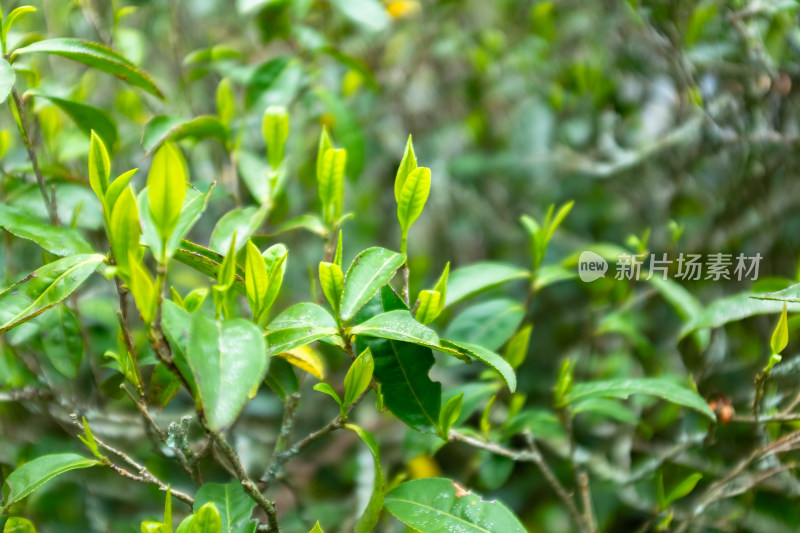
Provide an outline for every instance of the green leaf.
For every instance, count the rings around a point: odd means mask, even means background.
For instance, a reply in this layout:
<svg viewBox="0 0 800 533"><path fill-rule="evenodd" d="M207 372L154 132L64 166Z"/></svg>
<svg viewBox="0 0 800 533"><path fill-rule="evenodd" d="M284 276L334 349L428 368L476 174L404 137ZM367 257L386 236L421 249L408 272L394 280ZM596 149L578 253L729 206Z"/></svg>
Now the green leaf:
<svg viewBox="0 0 800 533"><path fill-rule="evenodd" d="M449 399L441 409L439 417L439 433L441 438L445 440L449 440L449 432L451 428L456 422L461 415L464 393L461 393Z"/></svg>
<svg viewBox="0 0 800 533"><path fill-rule="evenodd" d="M164 300L162 307L162 323L165 334L172 350L173 360L179 371L184 377L189 385L193 398L199 398L197 392L197 387L193 373L188 361L186 354L188 347L189 332L191 324L191 314L170 300Z"/></svg>
<svg viewBox="0 0 800 533"><path fill-rule="evenodd" d="M324 238L327 234L328 230L321 218L314 214L304 214L291 219L283 223L273 230L273 234L275 235L290 231L297 229L304 229L314 234Z"/></svg>
<svg viewBox="0 0 800 533"><path fill-rule="evenodd" d="M367 446L372 454L374 465L374 480L373 489L369 500L367 506L355 527L355 533L371 533L377 525L383 508L385 486L385 482L380 463L380 457L379 448L373 435L369 432L360 427L353 424L346 424L345 428L355 432Z"/></svg>
<svg viewBox="0 0 800 533"><path fill-rule="evenodd" d="M787 304L784 302L783 308L777 325L772 334L770 343L771 349L773 354L780 354L786 347L788 343L788 331L787 308Z"/></svg>
<svg viewBox="0 0 800 533"><path fill-rule="evenodd" d="M236 106L230 79L228 78L223 78L217 86L216 97L216 103L217 113L221 121L226 127L230 128L234 116L236 112Z"/></svg>
<svg viewBox="0 0 800 533"><path fill-rule="evenodd" d="M6 478L5 483L9 488L9 492L5 502L6 507L21 500L57 476L72 470L86 468L99 464L98 462L73 453L47 455L36 458L24 464L15 470Z"/></svg>
<svg viewBox="0 0 800 533"><path fill-rule="evenodd" d="M367 348L354 360L344 379L345 392L343 402L343 407L346 408L353 404L367 389L371 382L374 369L374 361L369 348Z"/></svg>
<svg viewBox="0 0 800 533"><path fill-rule="evenodd" d="M440 311L443 306L442 296L439 292L432 290L424 290L420 292L417 300L418 304L415 317L422 324L427 325L433 322L438 316Z"/></svg>
<svg viewBox="0 0 800 533"><path fill-rule="evenodd" d="M401 192L408 175L417 168L417 161L412 142L412 136L409 135L403 156L397 171L394 186L394 191L396 203L400 203Z"/></svg>
<svg viewBox="0 0 800 533"><path fill-rule="evenodd" d="M186 163L179 149L172 144L166 143L155 153L147 179L147 195L151 217L163 244L167 243L180 217L187 184L187 176ZM163 255L157 258L161 261L167 258Z"/></svg>
<svg viewBox="0 0 800 533"><path fill-rule="evenodd" d="M33 524L25 518L17 517L10 517L6 523L3 530L3 533L36 533L36 530Z"/></svg>
<svg viewBox="0 0 800 533"><path fill-rule="evenodd" d="M693 473L686 478L673 488L665 497L664 507L667 507L676 501L684 497L693 491L697 484L703 477L703 475L699 473Z"/></svg>
<svg viewBox="0 0 800 533"><path fill-rule="evenodd" d="M263 310L264 306L264 300L269 287L269 280L265 263L258 248L248 239L246 247L245 278L245 282L247 291L247 298L256 322Z"/></svg>
<svg viewBox="0 0 800 533"><path fill-rule="evenodd" d="M405 261L405 256L384 248L372 247L361 252L353 261L345 277L341 310L341 316L344 321L348 321L385 285L393 278L397 270Z"/></svg>
<svg viewBox="0 0 800 533"><path fill-rule="evenodd" d="M16 74L12 67L5 58L0 57L0 104L4 103L12 91L16 80Z"/></svg>
<svg viewBox="0 0 800 533"><path fill-rule="evenodd" d="M0 13L0 20L2 20L2 34L0 37L0 42L7 43L7 36L9 31L14 25L18 19L26 14L36 12L36 8L32 6L21 6L14 9L3 19Z"/></svg>
<svg viewBox="0 0 800 533"><path fill-rule="evenodd" d="M444 336L453 341L464 342L481 345L490 350L498 350L514 334L524 317L525 311L522 305L517 301L503 298L491 300L477 304L468 308L461 313L448 325Z"/></svg>
<svg viewBox="0 0 800 533"><path fill-rule="evenodd" d="M421 324L406 309L398 309L373 316L350 330L351 335L375 337L413 343L451 354L458 354L458 350L452 349L442 346L435 331Z"/></svg>
<svg viewBox="0 0 800 533"><path fill-rule="evenodd" d="M468 355L477 359L498 372L508 387L511 393L515 393L517 382L516 375L510 364L498 354L479 345L466 342L456 342L443 340L442 343L446 346L452 346L462 350Z"/></svg>
<svg viewBox="0 0 800 533"><path fill-rule="evenodd" d="M380 383L386 407L409 426L426 431L433 431L438 425L441 400L441 384L430 379L428 374L434 362L433 353L427 347L385 338L369 338L362 333L358 338L359 349L370 348L374 361L374 376ZM375 298L359 314L359 318L373 316L361 324L366 325L372 320L382 316L388 326L397 312L405 313L410 321L416 323L407 310L397 309L398 302L388 297L383 304L379 298ZM422 339L429 343L437 339L433 331L417 323L418 327L430 332ZM418 333L410 336L420 338ZM384 308L389 311L381 313ZM385 291L392 291L387 287Z"/></svg>
<svg viewBox="0 0 800 533"><path fill-rule="evenodd" d="M441 478L430 478L410 481L401 484L386 495L384 503L388 511L409 527L427 533L448 533L456 531L460 533L526 533L525 528L508 508L499 501L487 501L472 493L461 489L457 491L453 481Z"/></svg>
<svg viewBox="0 0 800 533"><path fill-rule="evenodd" d="M243 319L217 321L198 311L192 314L186 355L198 388L198 393L209 429L213 431L220 431L230 426L238 416L251 393L263 379L267 371L269 361L260 330L254 324Z"/></svg>
<svg viewBox="0 0 800 533"><path fill-rule="evenodd" d="M44 352L56 370L66 377L71 379L76 377L84 354L84 346L79 323L75 313L62 303L44 314L44 324L42 330L42 344Z"/></svg>
<svg viewBox="0 0 800 533"><path fill-rule="evenodd" d="M234 232L230 241L228 251L224 258L217 275L217 284L220 290L225 291L229 290L232 286L235 280L237 267L236 252L236 233Z"/></svg>
<svg viewBox="0 0 800 533"><path fill-rule="evenodd" d="M189 526L186 533L222 533L222 522L220 514L216 506L213 502L208 502L197 510L193 516Z"/></svg>
<svg viewBox="0 0 800 533"><path fill-rule="evenodd" d="M180 241L180 248L176 249L174 256L175 259L214 279L218 278L218 272L224 257L218 253L184 239ZM233 289L241 294L246 295L246 288L244 280L244 273L241 269L237 268Z"/></svg>
<svg viewBox="0 0 800 533"><path fill-rule="evenodd" d="M33 217L27 212L7 204L1 204L0 209L0 227L18 237L34 242L42 248L53 255L62 256L90 253L92 252L92 246L79 230L71 228L52 226Z"/></svg>
<svg viewBox="0 0 800 533"><path fill-rule="evenodd" d="M150 120L145 126L143 137L143 146L147 152L146 157L168 142L176 143L182 140L191 139L198 141L210 138L215 138L225 146L230 136L229 129L217 116L204 115L183 121L166 117L160 115Z"/></svg>
<svg viewBox="0 0 800 533"><path fill-rule="evenodd" d="M412 171L404 181L397 203L397 215L403 234L406 235L409 229L422 212L430 192L431 182L431 173L429 168L425 167L419 167Z"/></svg>
<svg viewBox="0 0 800 533"><path fill-rule="evenodd" d="M574 403L571 409L570 413L573 417L581 413L592 413L621 422L634 425L638 424L638 417L629 409L617 400L601 397L593 397Z"/></svg>
<svg viewBox="0 0 800 533"><path fill-rule="evenodd" d="M271 355L287 351L336 334L338 330L335 320L325 309L315 304L305 302L294 305L282 312L269 324L266 335L267 353Z"/></svg>
<svg viewBox="0 0 800 533"><path fill-rule="evenodd" d="M62 301L78 288L106 258L100 254L83 254L66 257L45 265L4 290L0 294L0 334L35 317Z"/></svg>
<svg viewBox="0 0 800 533"><path fill-rule="evenodd" d="M221 533L252 533L256 530L257 524L249 520L255 502L244 492L241 484L237 481L225 484L213 483L205 483L200 487L195 495L194 508L199 511L206 504L213 503L218 510L221 521Z"/></svg>
<svg viewBox="0 0 800 533"><path fill-rule="evenodd" d="M345 409L342 401L339 396L335 391L329 384L325 383L318 383L313 386L313 389L317 391L325 394L329 396L334 399L339 406L343 417L345 413Z"/></svg>
<svg viewBox="0 0 800 533"><path fill-rule="evenodd" d="M367 31L375 32L383 30L389 26L390 20L387 12L382 3L378 0L333 0L333 5L347 18Z"/></svg>
<svg viewBox="0 0 800 533"><path fill-rule="evenodd" d="M224 253L228 251L233 234L236 233L239 244L236 249L237 251L245 245L247 241L258 229L265 219L269 211L268 206L257 207L253 206L241 208L236 208L223 215L217 223L211 235L209 244L209 248L220 253Z"/></svg>
<svg viewBox="0 0 800 533"><path fill-rule="evenodd" d="M738 321L753 316L765 314L778 313L782 311L784 301L788 302L787 310L791 312L800 311L800 304L794 302L788 298L787 291L792 287L779 293L758 293L746 292L718 299L709 305L698 315L685 323L679 334L680 339L697 330L709 328L718 328L728 323Z"/></svg>
<svg viewBox="0 0 800 533"><path fill-rule="evenodd" d="M285 143L288 137L289 129L289 114L285 107L281 106L270 106L265 111L262 123L262 130L267 149L267 158L270 165L273 169L277 169L281 164L283 160Z"/></svg>
<svg viewBox="0 0 800 533"><path fill-rule="evenodd" d="M673 403L693 409L705 415L713 421L717 418L706 402L699 394L668 379L647 377L643 378L620 378L575 384L566 394L563 400L562 404L573 404L580 400L596 397L602 397L626 399L633 394L643 394L658 397Z"/></svg>
<svg viewBox="0 0 800 533"><path fill-rule="evenodd" d="M341 306L341 302L343 290L343 276L340 266L334 263L322 262L319 265L319 278L323 293L337 316L338 316Z"/></svg>
<svg viewBox="0 0 800 533"><path fill-rule="evenodd" d="M126 187L115 204L111 215L109 233L111 249L115 260L121 272L127 276L130 272L130 257L138 258L140 230L139 215L136 200L131 187Z"/></svg>
<svg viewBox="0 0 800 533"><path fill-rule="evenodd" d="M26 94L46 99L55 105L71 118L82 132L91 138L92 133L95 132L107 147L113 147L116 143L118 135L116 126L111 117L107 112L92 106L46 94L36 89L30 89ZM105 187L108 187L108 177L109 166L105 166L106 174L104 180ZM93 156L90 144L90 173L91 171L91 160ZM96 194L94 182L92 187ZM97 167L102 171L103 167ZM97 196L102 199L102 195Z"/></svg>
<svg viewBox="0 0 800 533"><path fill-rule="evenodd" d="M330 137L325 126L322 127L318 144L316 167L316 174L317 182L320 183L323 170L323 159L326 152L333 147Z"/></svg>
<svg viewBox="0 0 800 533"><path fill-rule="evenodd" d="M324 532L320 526L319 522L318 520L315 524L315 525L309 533L324 533Z"/></svg>
<svg viewBox="0 0 800 533"><path fill-rule="evenodd" d="M505 359L512 368L516 369L524 362L527 357L530 340L533 327L530 323L517 331L511 339L507 343L503 354Z"/></svg>
<svg viewBox="0 0 800 533"><path fill-rule="evenodd" d="M466 299L503 284L516 280L529 278L530 272L526 269L505 263L485 261L459 268L452 272L447 283L447 300L444 307L449 307Z"/></svg>
<svg viewBox="0 0 800 533"><path fill-rule="evenodd" d="M318 179L318 191L321 202L323 218L326 224L330 226L340 217L343 203L344 183L344 176L347 157L346 149L338 149L330 148L323 153Z"/></svg>
<svg viewBox="0 0 800 533"><path fill-rule="evenodd" d="M116 52L98 43L72 38L55 38L36 42L13 52L12 57L34 53L46 53L61 56L84 64L88 66L117 77L130 84L163 99L163 95L147 75L135 67L132 63Z"/></svg>

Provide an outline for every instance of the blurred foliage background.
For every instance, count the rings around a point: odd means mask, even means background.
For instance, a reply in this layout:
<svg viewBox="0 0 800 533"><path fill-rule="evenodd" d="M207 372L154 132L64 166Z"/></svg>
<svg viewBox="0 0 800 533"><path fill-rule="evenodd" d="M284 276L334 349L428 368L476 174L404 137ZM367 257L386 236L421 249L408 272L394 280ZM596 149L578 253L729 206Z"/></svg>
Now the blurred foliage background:
<svg viewBox="0 0 800 533"><path fill-rule="evenodd" d="M284 105L290 110L289 183L258 235L287 243L292 255L278 309L309 297L309 273L321 258L323 239L304 229L282 232L284 222L315 209L314 157L321 124L348 150L346 208L357 218L345 225L345 263L367 245L400 246L392 193L395 170L410 132L420 162L432 169L433 185L427 210L411 231L412 293L432 285L447 260L454 268L490 258L528 267L530 260L521 214L541 218L550 203L576 202L550 247L547 262L557 263L590 245L612 243L631 251L762 254L758 281L682 281L682 285L704 305L730 294L784 289L798 278L800 183L797 179L800 31L796 0L557 1L495 0L208 0L176 1L29 0L39 12L20 21L8 41L69 35L107 43L148 72L167 97L163 102L101 74L51 56L32 56L24 83L47 94L106 110L116 142L113 174L145 165L144 155L165 124L218 111L214 94L225 77L236 101L230 124L238 140L232 154L215 138L184 142L193 185L202 191L217 182L209 210L190 236L205 245L216 220L234 206L251 204L259 192L247 186L266 164L260 119L267 105ZM729 398L738 413L749 413L755 375L764 365L772 317L755 316L713 331L706 345L677 338L686 316L670 296L648 284L607 279L588 284L569 280L539 291L529 309L535 328L528 357L519 369L519 383L532 413L551 408L553 384L562 358L575 358L578 378L691 373L704 396ZM694 432L697 418L669 405L638 402L635 424L594 416L576 419L576 439L591 466L595 508L602 531L632 531L648 520L655 496L652 476L621 481L620 473L668 452L665 442L686 444L666 461L662 471L668 486L697 470L713 481L766 437L747 423L719 426L703 447ZM532 532L570 531L569 517L536 469L453 444L444 447L369 409L362 409L380 436L388 477L444 474L508 503ZM147 487L121 483L110 473L92 473L52 486L24 503L45 532L138 531L138 520L158 516L162 497ZM351 435L337 435L293 465L277 499L289 532L321 516L347 530L351 514L342 494L364 499L371 459ZM61 219L101 236L102 210L86 184L87 132L51 100L37 97L35 107L45 171L57 188ZM791 471L730 500L707 520L706 531L797 531L799 483ZM80 447L29 406L0 403L0 463L8 465L56 448ZM98 413L92 428L148 457L147 466L179 485L186 482L166 460L153 453L124 398L108 413ZM246 463L257 464L275 437L282 410L278 399L258 395L236 444ZM79 301L93 341L87 356L96 358L114 344L113 294L99 284ZM468 381L477 371L450 368L442 359L433 373L453 390L469 391L478 413L494 391ZM7 176L23 175L30 166L6 109L0 125L14 134L0 169ZM37 188L31 182L4 180L8 202L46 216ZM329 419L329 402L311 395L301 408L297 431L314 428ZM36 246L18 240L4 257L7 280L29 268ZM30 382L26 370L6 353L0 367L0 382L7 390ZM796 370L767 391L770 405L777 405L798 386ZM171 283L182 292L206 281L190 269L176 269ZM543 450L561 478L571 475L558 444ZM189 406L179 398L158 416L175 422ZM528 290L521 282L493 292L523 301ZM79 403L94 391L79 380L65 385ZM560 441L546 418L532 416L536 431ZM341 361L328 359L330 373L347 370ZM502 420L508 407L500 406L492 415ZM140 190L146 173L140 171L134 181Z"/></svg>

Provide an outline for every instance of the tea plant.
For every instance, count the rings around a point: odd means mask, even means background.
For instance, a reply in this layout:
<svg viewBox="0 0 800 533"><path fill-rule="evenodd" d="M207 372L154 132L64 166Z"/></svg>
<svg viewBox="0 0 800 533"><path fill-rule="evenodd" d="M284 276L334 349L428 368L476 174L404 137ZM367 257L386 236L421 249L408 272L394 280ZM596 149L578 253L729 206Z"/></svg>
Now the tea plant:
<svg viewBox="0 0 800 533"><path fill-rule="evenodd" d="M141 67L103 44L80 39L21 35L11 46L8 37L20 21L38 14L33 7L2 11L0 96L16 131L0 130L2 193L0 223L5 235L6 282L0 296L0 383L4 402L16 402L69 437L59 452L16 457L4 480L0 510L7 532L31 532L40 519L30 501L53 486L48 482L67 472L93 482L107 473L118 477L102 486L145 485L162 494L165 504L159 517L123 489L136 515L105 522L153 533L372 530L457 531L524 532L533 519L510 510L526 511L511 491L507 503L479 495L470 483L490 491L501 488L516 469L530 464L571 521L562 528L590 533L615 528L598 495L611 489L642 531L715 527L716 513L748 507L736 498L761 485L780 491L795 463L780 460L800 442L793 426L799 402L780 381L798 296L796 284L777 292L745 292L703 307L692 293L670 279L647 278L641 299L634 293L638 284L603 280L596 291L625 292L620 308L606 309L596 335L618 334L644 353L648 344L630 315L640 300L656 295L679 315L686 366L661 368L642 356L640 368L592 368L592 353L546 354L533 347L552 332L535 330L533 309L552 285L575 283L579 246L557 262L548 251L574 204L550 205L541 218L522 214L518 231L527 235L527 267L493 260L452 267L442 259L432 280L415 267L415 222L431 212L428 201L437 173L419 162L410 135L394 178L394 213L379 222L395 234L392 241L354 247L358 225L373 223L353 213L345 191L358 185L353 150L340 145L321 120L316 155L287 149L294 137L288 108L277 104L258 108L264 156L252 156L247 111L239 107L234 81L224 77L216 86L215 112L183 120L159 114L144 124L141 145L98 108L50 90L40 57L71 61L161 101L165 94ZM751 415L734 415L731 399L702 382L702 368L692 368L691 356L712 352L712 330L748 317L781 312L749 398ZM292 466L329 447L342 432L354 436L368 462L369 488L363 497L337 494L340 510L310 513L303 502L313 491ZM547 403L518 390L517 372L531 353L560 360ZM735 450L733 465L705 464L700 459L729 422L754 428L757 442L745 453ZM234 176L209 176L203 165L187 162L185 147L203 139L217 139ZM446 446L461 449L472 465L443 478L429 459ZM288 190L303 162L291 158L306 158L314 181L311 197L292 204ZM658 446L636 439L645 459L634 461L635 451L605 449L614 432L659 438ZM392 432L400 423L409 429L405 442L424 463L417 471L397 459ZM315 239L312 266L306 269L309 254L280 241L297 229ZM609 261L630 250L606 243L588 248ZM269 420L269 439L252 452L254 429ZM635 253L648 255L649 230L628 242ZM132 144L148 170L131 169L126 154ZM81 167L70 170L63 155L80 152ZM285 213L299 203L316 206L315 212ZM58 137L64 115L76 135ZM226 51L207 49L191 60L199 62ZM227 209L208 232L210 211ZM294 502L278 497L283 487L298 494ZM259 412L269 405L280 405L277 418ZM26 433L24 419L3 433ZM81 221L95 215L96 229ZM126 14L114 9L115 26ZM283 305L309 292L306 301ZM331 417L315 427L320 412Z"/></svg>

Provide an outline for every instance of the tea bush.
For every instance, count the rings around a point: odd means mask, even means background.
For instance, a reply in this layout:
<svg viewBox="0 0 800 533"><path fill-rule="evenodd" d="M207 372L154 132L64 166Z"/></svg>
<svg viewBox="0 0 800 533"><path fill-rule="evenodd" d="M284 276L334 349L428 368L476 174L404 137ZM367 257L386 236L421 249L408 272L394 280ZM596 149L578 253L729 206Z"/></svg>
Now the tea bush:
<svg viewBox="0 0 800 533"><path fill-rule="evenodd" d="M796 221L792 212L797 6L795 2L627 2L616 5L538 2L293 1L101 2L85 0L0 6L2 25L0 163L4 271L0 304L0 471L4 480L0 511L4 532L139 531L146 532L367 531L795 531L797 523L797 365L788 348L797 328ZM716 262L716 269L688 276L688 252Z"/></svg>

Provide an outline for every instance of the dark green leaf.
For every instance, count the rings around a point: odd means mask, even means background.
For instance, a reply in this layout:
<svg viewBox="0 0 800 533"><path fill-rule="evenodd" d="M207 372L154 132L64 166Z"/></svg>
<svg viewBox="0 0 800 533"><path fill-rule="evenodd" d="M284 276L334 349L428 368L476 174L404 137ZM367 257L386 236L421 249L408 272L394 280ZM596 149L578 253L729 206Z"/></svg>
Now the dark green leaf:
<svg viewBox="0 0 800 533"><path fill-rule="evenodd" d="M78 288L105 259L103 255L89 254L65 257L44 266L4 290L0 294L0 334L35 317L62 301Z"/></svg>
<svg viewBox="0 0 800 533"><path fill-rule="evenodd" d="M477 344L491 350L498 350L514 333L524 317L524 308L520 303L509 299L495 299L469 307L461 313L449 324L444 335L450 340Z"/></svg>
<svg viewBox="0 0 800 533"><path fill-rule="evenodd" d="M92 131L96 132L98 136L102 139L106 147L111 148L116 144L117 138L117 128L109 114L102 110L95 107L46 94L36 89L31 89L25 94L45 99L49 101L66 113L87 136L91 136Z"/></svg>
<svg viewBox="0 0 800 533"><path fill-rule="evenodd" d="M235 420L253 391L265 376L269 362L260 330L252 323L242 319L219 321L211 319L199 310L192 315L186 354L188 361L196 380L198 393L209 429L213 431L221 431L231 425Z"/></svg>
<svg viewBox="0 0 800 533"><path fill-rule="evenodd" d="M21 209L5 204L0 206L0 227L18 237L34 242L47 251L54 255L61 256L90 253L92 252L92 247L82 233L73 228L55 227L40 221Z"/></svg>
<svg viewBox="0 0 800 533"><path fill-rule="evenodd" d="M601 397L627 399L631 394L643 394L658 397L673 403L693 409L705 415L712 420L716 420L716 416L702 397L692 390L665 378L621 378L574 384L564 398L564 404L572 404L586 398Z"/></svg>
<svg viewBox="0 0 800 533"><path fill-rule="evenodd" d="M43 316L44 320L42 335L42 343L44 351L50 361L59 372L68 378L75 378L83 358L84 346L79 323L75 313L63 304L61 304L50 310Z"/></svg>
<svg viewBox="0 0 800 533"><path fill-rule="evenodd" d="M498 354L479 345L465 342L441 341L446 346L451 346L462 350L468 355L477 359L497 371L505 382L511 393L515 393L517 382L516 375L509 363Z"/></svg>
<svg viewBox="0 0 800 533"><path fill-rule="evenodd" d="M268 354L272 355L292 349L336 334L338 330L335 319L323 308L313 303L299 303L287 309L281 313L269 324L266 335L267 349Z"/></svg>
<svg viewBox="0 0 800 533"><path fill-rule="evenodd" d="M46 53L61 56L81 63L117 77L158 97L163 98L162 94L147 75L139 70L128 60L114 51L98 43L72 38L54 38L36 42L26 47L14 51L13 56L35 53Z"/></svg>
<svg viewBox="0 0 800 533"><path fill-rule="evenodd" d="M254 502L244 491L239 481L225 484L211 483L205 483L200 487L195 495L194 509L198 511L207 503L212 502L218 510L221 520L221 533L254 533L257 524L249 521Z"/></svg>

